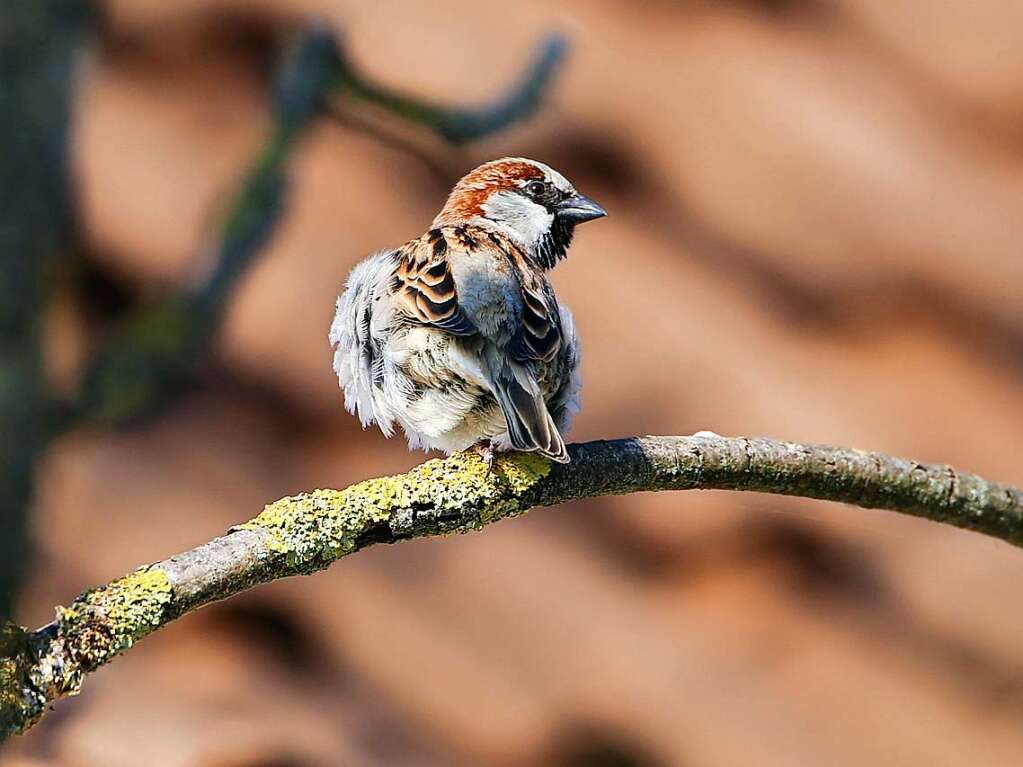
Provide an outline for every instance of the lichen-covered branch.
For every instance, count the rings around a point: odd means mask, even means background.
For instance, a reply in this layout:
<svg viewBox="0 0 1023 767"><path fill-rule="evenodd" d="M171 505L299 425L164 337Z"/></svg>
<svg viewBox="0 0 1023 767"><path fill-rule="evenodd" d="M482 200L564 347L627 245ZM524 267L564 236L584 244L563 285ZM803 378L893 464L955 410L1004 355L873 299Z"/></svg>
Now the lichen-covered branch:
<svg viewBox="0 0 1023 767"><path fill-rule="evenodd" d="M1023 491L941 465L929 465L870 452L759 439L695 436L637 438L572 445L570 465L554 464L534 454L498 454L491 467L474 451L429 461L402 475L369 480L342 490L319 490L271 503L258 516L203 546L142 568L107 585L85 592L67 608L58 608L57 621L32 633L9 625L0 640L0 738L30 727L58 697L77 693L84 676L173 619L199 607L233 595L262 582L315 571L372 544L472 530L534 508L589 497L645 491L697 489L746 490L839 501L863 507L889 509L981 532L1023 547Z"/></svg>

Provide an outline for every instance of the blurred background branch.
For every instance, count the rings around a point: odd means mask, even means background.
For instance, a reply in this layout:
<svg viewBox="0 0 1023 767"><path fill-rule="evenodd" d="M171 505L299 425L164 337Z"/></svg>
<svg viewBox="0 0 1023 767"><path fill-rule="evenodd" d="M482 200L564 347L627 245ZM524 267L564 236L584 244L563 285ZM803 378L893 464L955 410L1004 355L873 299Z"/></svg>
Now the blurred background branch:
<svg viewBox="0 0 1023 767"><path fill-rule="evenodd" d="M84 676L177 617L265 582L324 569L342 557L378 543L395 543L414 538L474 530L534 508L599 496L663 490L710 489L744 490L839 501L869 508L884 508L985 533L1018 546L1023 545L1023 491L942 465L937 466L861 451L757 439L698 436L690 437L648 437L572 445L570 465L554 464L535 454L498 453L492 467L472 451L425 463L402 475L365 481L341 491L320 490L271 503L260 515L210 543L140 569L110 584L86 591L68 608L58 608L58 621L31 634L10 626L5 637L9 655L0 665L0 739L31 727L57 698L78 692Z"/></svg>
<svg viewBox="0 0 1023 767"><path fill-rule="evenodd" d="M568 50L567 38L554 32L538 45L531 62L519 78L506 92L487 104L476 107L458 107L429 102L386 88L365 77L345 56L337 76L335 109L344 107L347 99L362 101L378 106L407 121L425 126L451 145L458 145L484 138L532 115L541 103Z"/></svg>
<svg viewBox="0 0 1023 767"><path fill-rule="evenodd" d="M198 362L208 351L235 287L271 239L286 204L288 162L310 123L348 98L372 102L403 119L419 123L452 144L468 142L508 127L533 113L549 86L567 47L563 37L551 36L540 47L534 61L520 81L489 106L475 109L449 108L393 93L360 75L330 29L314 24L298 32L286 47L271 89L271 122L263 146L209 245L210 273L195 290L135 309L117 320L86 364L75 400L64 404L49 395L44 373L41 328L54 261L70 231L71 212L68 198L67 139L73 61L87 4L51 0L37 4L10 4L0 11L0 53L12 87L0 93L0 102L14 118L2 124L3 200L0 223L0 344L0 522L7 534L0 537L0 621L8 617L27 555L25 525L32 499L33 469L42 451L56 434L85 422L110 427L127 425L168 405L192 380Z"/></svg>
<svg viewBox="0 0 1023 767"><path fill-rule="evenodd" d="M190 382L197 360L207 351L233 290L274 232L285 204L287 163L304 129L317 115L334 82L340 61L333 37L323 29L312 28L299 34L287 51L274 82L272 96L272 122L262 148L211 243L212 267L207 278L195 291L140 310L123 321L97 353L85 373L80 398L75 408L80 419L111 425L124 424L163 405Z"/></svg>
<svg viewBox="0 0 1023 767"><path fill-rule="evenodd" d="M286 202L287 164L308 123L349 98L372 102L403 119L422 124L453 145L486 137L528 117L538 108L568 47L561 35L552 35L538 47L535 59L518 82L490 105L473 109L441 106L394 93L361 76L330 30L314 25L299 33L286 52L272 88L272 122L262 148L211 245L214 266L205 282L195 291L143 309L120 324L94 358L86 371L80 399L75 409L79 419L110 425L122 424L162 406L189 382L197 360L206 352L235 286L262 250L276 228Z"/></svg>
<svg viewBox="0 0 1023 767"><path fill-rule="evenodd" d="M70 0L44 0L26 3L4 3L0 10L0 72L3 78L0 90L0 133L0 532L0 621L9 618L20 577L27 567L26 525L33 498L34 468L53 431L55 407L47 392L42 333L50 283L60 261L67 253L72 221L67 152L76 54L90 15L89 3Z"/></svg>

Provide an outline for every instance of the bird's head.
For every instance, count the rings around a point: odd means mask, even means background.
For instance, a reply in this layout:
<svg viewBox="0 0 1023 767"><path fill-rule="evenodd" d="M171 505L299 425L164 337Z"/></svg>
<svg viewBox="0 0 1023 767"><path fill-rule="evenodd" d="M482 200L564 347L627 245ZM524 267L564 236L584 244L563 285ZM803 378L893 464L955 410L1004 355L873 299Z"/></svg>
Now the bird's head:
<svg viewBox="0 0 1023 767"><path fill-rule="evenodd" d="M566 178L545 164L525 158L504 158L483 164L469 173L456 184L442 210L434 222L434 226L473 224L497 228L526 252L540 268L550 269L565 255L577 224L605 216L607 212L594 201L578 193Z"/></svg>

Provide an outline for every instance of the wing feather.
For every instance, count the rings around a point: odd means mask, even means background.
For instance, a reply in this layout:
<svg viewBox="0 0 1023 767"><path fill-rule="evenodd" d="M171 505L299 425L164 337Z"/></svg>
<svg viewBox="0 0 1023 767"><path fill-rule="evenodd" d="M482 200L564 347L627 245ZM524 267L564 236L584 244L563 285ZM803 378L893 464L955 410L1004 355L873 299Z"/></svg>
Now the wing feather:
<svg viewBox="0 0 1023 767"><path fill-rule="evenodd" d="M511 355L519 362L541 362L548 363L555 359L562 345L562 334L560 310L552 288L543 276L526 272L519 275L522 286L523 309L521 325L510 346Z"/></svg>
<svg viewBox="0 0 1023 767"><path fill-rule="evenodd" d="M465 336L477 334L478 330L459 305L456 286L447 258L448 246L445 234L439 229L433 229L423 238L413 241L399 251L391 288L393 295L410 320L421 325L439 328L454 335Z"/></svg>

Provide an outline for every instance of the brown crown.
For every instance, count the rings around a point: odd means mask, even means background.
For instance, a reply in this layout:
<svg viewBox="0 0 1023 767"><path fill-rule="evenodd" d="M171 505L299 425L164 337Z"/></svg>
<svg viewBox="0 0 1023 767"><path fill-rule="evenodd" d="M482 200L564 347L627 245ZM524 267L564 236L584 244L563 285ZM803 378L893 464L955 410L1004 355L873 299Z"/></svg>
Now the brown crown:
<svg viewBox="0 0 1023 767"><path fill-rule="evenodd" d="M491 194L498 190L516 188L524 181L544 178L544 173L533 164L516 158L503 158L480 165L465 176L455 185L444 207L434 221L434 226L457 224L483 214L482 207Z"/></svg>

